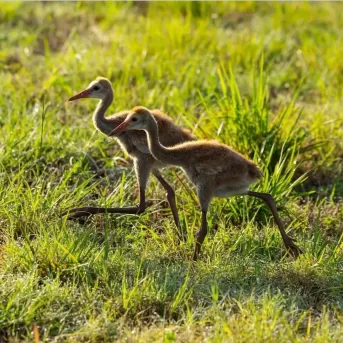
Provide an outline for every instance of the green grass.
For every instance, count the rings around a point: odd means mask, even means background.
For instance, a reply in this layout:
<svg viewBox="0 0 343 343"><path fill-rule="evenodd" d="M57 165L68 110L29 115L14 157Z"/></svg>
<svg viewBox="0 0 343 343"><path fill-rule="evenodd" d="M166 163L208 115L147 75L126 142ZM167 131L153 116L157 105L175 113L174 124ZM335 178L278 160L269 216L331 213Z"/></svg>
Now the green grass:
<svg viewBox="0 0 343 343"><path fill-rule="evenodd" d="M343 6L339 3L232 3L220 2L130 3L7 3L1 3L0 27L0 342L32 342L35 323L42 342L256 342L340 342L343 332L343 209L342 205L343 109L342 97L343 65ZM109 77L115 89L113 112L139 105L164 110L179 124L189 128L200 138L218 139L254 159L263 170L264 178L252 188L273 193L288 230L305 252L297 261L287 257L278 231L265 206L256 200L241 197L213 201L208 224L218 223L219 230L208 234L200 260L192 266L193 235L200 225L199 209L193 188L177 167L163 172L175 187L182 226L188 240L178 245L174 224L161 187L152 178L147 194L155 204L142 216L118 215L98 215L83 225L59 217L65 209L90 204L121 206L136 203L138 191L132 168L116 165L113 157L125 157L115 142L95 131L90 117L97 101L85 100L70 104L65 101L99 75Z"/></svg>

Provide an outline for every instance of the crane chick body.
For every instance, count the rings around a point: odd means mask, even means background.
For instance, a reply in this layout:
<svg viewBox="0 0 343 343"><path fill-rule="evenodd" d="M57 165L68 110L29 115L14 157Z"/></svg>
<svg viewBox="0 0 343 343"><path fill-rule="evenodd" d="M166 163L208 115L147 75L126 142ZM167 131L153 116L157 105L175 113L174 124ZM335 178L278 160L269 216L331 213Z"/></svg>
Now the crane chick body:
<svg viewBox="0 0 343 343"><path fill-rule="evenodd" d="M205 187L211 190L212 195L218 197L228 197L234 195L244 194L248 189L251 183L255 182L261 177L261 173L255 164L227 146L216 141L212 141L198 140L200 141L191 142L177 145L168 149L173 155L173 164L177 165L183 168L188 178L198 187ZM167 163L163 155L159 155L159 153L153 145L150 145L154 156L162 159L163 162Z"/></svg>
<svg viewBox="0 0 343 343"><path fill-rule="evenodd" d="M124 151L133 159L136 176L139 184L140 198L139 207L123 208L109 208L91 207L77 208L70 211L69 219L77 218L91 214L102 213L140 213L144 212L146 207L145 196L145 191L150 172L155 176L167 192L167 198L171 208L176 225L180 230L180 224L177 211L174 191L172 188L162 176L159 170L168 164L158 160L157 161L150 152L146 135L143 131L136 131L124 132L117 135L112 134L113 130L125 121L130 111L123 111L108 117L104 117L108 108L113 102L114 96L111 82L107 79L99 76L96 80L92 81L84 91L70 98L69 101L76 100L82 98L95 98L100 100L93 115L93 123L97 130L106 135L114 137L118 142ZM171 146L183 142L195 140L195 138L190 131L177 126L172 121L168 116L157 110L151 111L161 134L160 138L162 143L166 146Z"/></svg>
<svg viewBox="0 0 343 343"><path fill-rule="evenodd" d="M258 180L262 175L256 164L249 160L226 145L213 141L200 140L191 142L187 142L171 147L166 147L161 144L159 137L159 132L157 123L148 109L141 107L135 107L123 123L114 130L114 133L129 132L129 130L145 130L148 137L149 148L153 156L158 160L164 163L175 165L182 167L190 180L194 183L200 203L202 212L202 222L201 227L197 234L196 246L194 252L193 259L196 260L202 244L207 234L207 221L206 216L212 197L227 197L235 195L250 195L264 200L270 208L279 228L283 240L286 247L290 250L293 255L297 256L301 251L294 243L292 238L288 236L278 215L274 199L270 194L249 191L249 186Z"/></svg>

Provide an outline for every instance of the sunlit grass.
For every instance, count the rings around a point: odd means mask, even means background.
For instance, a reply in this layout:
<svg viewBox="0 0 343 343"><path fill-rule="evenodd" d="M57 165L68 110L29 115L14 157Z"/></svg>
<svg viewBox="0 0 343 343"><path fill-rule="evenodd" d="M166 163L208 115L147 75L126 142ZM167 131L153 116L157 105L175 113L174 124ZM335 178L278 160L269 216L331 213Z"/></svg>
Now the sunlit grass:
<svg viewBox="0 0 343 343"><path fill-rule="evenodd" d="M32 3L1 2L0 23L0 330L0 342L33 342L33 324L37 323L41 341L76 342L110 342L123 340L145 342L276 342L340 342L342 335L342 228L343 221L342 144L343 6L338 3L179 2L161 3ZM125 206L137 203L138 191L132 168L114 163L113 157L125 157L115 142L95 131L90 117L97 101L86 100L68 104L67 99L99 75L110 78L116 93L112 113L139 105L164 110L179 124L189 128L200 138L216 139L231 146L257 162L265 176L252 189L273 193L289 233L305 251L296 262L286 255L282 241L268 210L257 200L240 197L214 200L208 216L210 229L218 225L218 230L210 230L200 259L194 266L190 262L194 241L193 236L200 226L199 209L194 190L179 169L171 168L163 172L175 188L185 242L177 244L175 227L163 191L154 179L150 180L147 194L155 203L142 215L103 215L92 218L83 225L60 217L62 212L72 207L88 205Z"/></svg>

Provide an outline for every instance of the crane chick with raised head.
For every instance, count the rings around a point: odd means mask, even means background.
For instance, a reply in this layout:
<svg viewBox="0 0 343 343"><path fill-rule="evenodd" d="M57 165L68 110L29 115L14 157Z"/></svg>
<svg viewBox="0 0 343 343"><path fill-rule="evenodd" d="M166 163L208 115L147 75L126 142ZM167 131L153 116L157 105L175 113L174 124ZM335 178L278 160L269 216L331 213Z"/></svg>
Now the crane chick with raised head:
<svg viewBox="0 0 343 343"><path fill-rule="evenodd" d="M146 136L143 131L133 131L116 134L111 134L117 126L123 123L130 111L126 111L120 112L105 118L105 113L114 100L114 93L111 83L107 78L99 77L92 81L85 90L70 98L69 101L72 101L83 98L92 98L99 99L100 101L93 115L93 122L96 128L104 134L114 136L118 141L121 146L133 159L135 171L139 186L139 192L140 198L138 207L111 208L95 207L89 207L76 208L68 211L69 215L68 219L72 219L93 214L104 213L120 213L139 214L144 212L146 208L145 194L147 183L150 173L155 176L167 193L167 197L173 216L176 225L180 233L180 223L175 198L175 193L172 187L162 176L159 169L166 167L166 163L156 160L151 154L149 150ZM157 110L150 111L157 123L161 141L166 146L172 146L179 143L195 140L191 132L175 125L168 116Z"/></svg>
<svg viewBox="0 0 343 343"><path fill-rule="evenodd" d="M275 202L273 198L270 194L250 191L249 186L258 180L262 175L257 166L251 161L247 159L227 146L214 141L201 140L183 143L170 147L164 146L160 136L157 123L151 112L147 109L143 107L135 107L122 124L117 127L112 133L117 135L124 132L131 132L131 130L143 130L147 133L149 149L154 157L158 160L163 163L179 166L184 170L190 180L194 183L200 203L202 214L201 228L196 235L196 242L193 256L193 260L196 260L208 230L206 217L212 197L228 197L236 195L247 195L259 198L265 201L272 213L277 224L284 243L286 247L292 255L297 256L301 253L301 249L295 244L293 239L287 235L283 224L278 214Z"/></svg>

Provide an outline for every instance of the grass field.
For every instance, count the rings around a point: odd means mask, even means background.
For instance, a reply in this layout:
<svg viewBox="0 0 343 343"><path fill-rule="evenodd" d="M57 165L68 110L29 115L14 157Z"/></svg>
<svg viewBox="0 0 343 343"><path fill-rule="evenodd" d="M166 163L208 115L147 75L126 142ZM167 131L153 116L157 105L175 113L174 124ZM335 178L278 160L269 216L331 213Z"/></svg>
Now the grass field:
<svg viewBox="0 0 343 343"><path fill-rule="evenodd" d="M340 342L343 335L343 186L342 169L343 147L343 3L228 3L224 2L132 3L0 3L0 279L0 342L34 342L34 330L42 342ZM209 232L199 261L192 265L193 236L200 224L200 212L193 188L179 169L170 167L163 174L175 186L182 225L187 241L177 244L175 227L162 188L151 178L147 196L155 202L144 215L100 215L82 224L61 218L61 213L69 208L87 205L126 206L137 203L138 191L132 167L121 165L115 157L126 158L117 143L95 130L91 118L97 102L89 99L67 104L68 97L82 90L99 74L112 80L115 91L112 113L139 105L164 110L179 124L191 129L197 137L216 139L232 146L256 161L263 171L264 177L253 189L273 193L289 232L305 252L296 262L286 254L281 238L268 210L258 201L241 197L214 201L209 214L209 225L219 224L218 232Z"/></svg>

